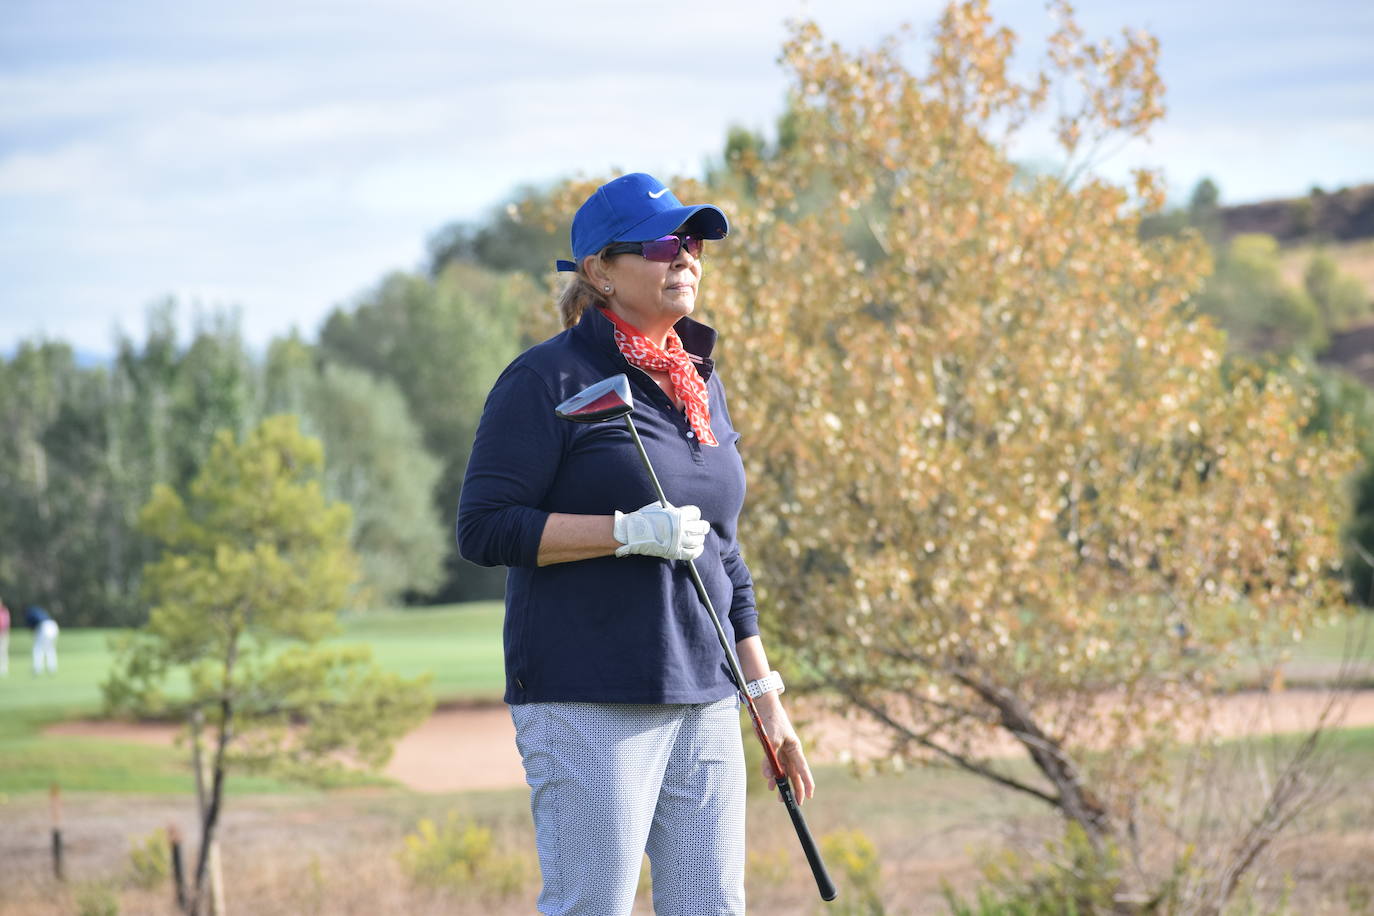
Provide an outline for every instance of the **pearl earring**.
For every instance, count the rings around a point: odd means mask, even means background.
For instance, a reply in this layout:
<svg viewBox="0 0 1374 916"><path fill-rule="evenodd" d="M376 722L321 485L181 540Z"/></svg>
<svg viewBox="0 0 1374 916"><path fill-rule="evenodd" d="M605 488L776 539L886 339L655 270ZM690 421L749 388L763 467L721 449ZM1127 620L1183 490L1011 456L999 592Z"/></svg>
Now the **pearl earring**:
<svg viewBox="0 0 1374 916"><path fill-rule="evenodd" d="M612 290L612 288L610 285L606 285L602 287L604 291L609 294Z"/></svg>

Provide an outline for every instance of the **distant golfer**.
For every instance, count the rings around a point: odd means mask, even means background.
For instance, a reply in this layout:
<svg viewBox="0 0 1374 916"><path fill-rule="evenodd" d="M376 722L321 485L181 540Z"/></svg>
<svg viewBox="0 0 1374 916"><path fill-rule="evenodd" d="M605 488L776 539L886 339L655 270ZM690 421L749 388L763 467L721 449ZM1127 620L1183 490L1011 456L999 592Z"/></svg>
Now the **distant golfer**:
<svg viewBox="0 0 1374 916"><path fill-rule="evenodd" d="M9 610L0 599L0 676L8 675L9 640L11 625L11 619Z"/></svg>
<svg viewBox="0 0 1374 916"><path fill-rule="evenodd" d="M737 696L717 638L682 560L695 559L713 605L720 609L766 729L800 798L812 796L815 781L781 701L782 681L770 668L758 632L753 584L735 536L745 492L744 471L721 380L710 357L717 332L693 319L706 241L724 238L729 226L723 211L708 205L685 206L657 179L636 172L602 185L577 211L571 229L572 262L558 262L573 278L558 302L566 331L522 354L501 374L487 400L466 473L457 522L459 550L474 563L508 566L505 628L506 692L529 785L543 885L537 904L540 913L614 916L630 913L643 855L650 857L656 913L744 914L745 778ZM628 432L621 423L572 424L558 419L554 407L588 386L616 373L627 373L633 389L633 418L672 506L661 507Z"/></svg>
<svg viewBox="0 0 1374 916"><path fill-rule="evenodd" d="M59 628L55 620L40 606L30 606L26 609L25 618L26 625L32 629L34 634L33 651L32 655L33 673L37 675L45 672L55 674L57 670L56 644L59 633Z"/></svg>

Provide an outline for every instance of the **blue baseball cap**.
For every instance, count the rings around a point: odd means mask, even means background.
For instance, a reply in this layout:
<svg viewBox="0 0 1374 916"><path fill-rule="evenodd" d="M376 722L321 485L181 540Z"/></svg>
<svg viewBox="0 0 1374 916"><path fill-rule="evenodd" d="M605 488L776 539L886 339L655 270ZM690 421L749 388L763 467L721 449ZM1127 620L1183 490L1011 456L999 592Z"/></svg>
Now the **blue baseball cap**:
<svg viewBox="0 0 1374 916"><path fill-rule="evenodd" d="M555 263L559 271L575 271L581 260L614 242L648 241L665 236L691 221L693 234L705 239L723 239L729 232L728 220L720 209L711 205L684 206L666 186L650 175L643 173L630 173L603 184L580 207L574 217L571 230L572 261L560 259Z"/></svg>

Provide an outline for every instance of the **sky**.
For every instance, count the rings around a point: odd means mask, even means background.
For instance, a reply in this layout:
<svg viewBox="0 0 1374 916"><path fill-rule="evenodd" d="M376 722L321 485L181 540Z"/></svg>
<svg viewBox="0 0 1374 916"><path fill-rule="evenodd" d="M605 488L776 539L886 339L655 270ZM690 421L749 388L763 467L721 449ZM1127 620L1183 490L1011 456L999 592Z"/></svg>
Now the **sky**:
<svg viewBox="0 0 1374 916"><path fill-rule="evenodd" d="M0 354L29 339L60 339L93 356L112 351L117 329L140 338L149 306L173 296L187 325L194 314L232 308L254 347L295 329L311 338L330 310L357 300L391 271L419 268L429 236L450 221L480 219L521 185L628 171L698 175L733 124L770 131L783 105L787 78L777 62L789 18L810 17L848 49L870 47L905 21L915 28L909 59L917 67L942 3L865 0L697 0L687 3L449 0L237 0L232 4L184 0L0 0ZM1246 0L1082 0L1077 19L1091 38L1143 27L1159 37L1167 114L1148 142L1124 147L1101 167L1112 178L1138 165L1161 169L1178 201L1205 175L1219 182L1224 203L1246 202L1374 182L1374 3L1360 0L1267 4ZM1038 56L1052 23L1039 0L990 0L993 17L1019 32L1026 57ZM1032 162L1052 152L1030 136L1014 154Z"/></svg>

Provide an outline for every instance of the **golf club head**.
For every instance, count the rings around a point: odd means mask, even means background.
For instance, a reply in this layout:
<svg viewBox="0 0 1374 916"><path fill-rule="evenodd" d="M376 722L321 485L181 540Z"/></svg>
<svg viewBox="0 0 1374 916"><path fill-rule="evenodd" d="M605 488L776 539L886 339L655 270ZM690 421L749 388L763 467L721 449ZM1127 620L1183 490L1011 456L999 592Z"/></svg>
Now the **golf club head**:
<svg viewBox="0 0 1374 916"><path fill-rule="evenodd" d="M608 377L586 388L559 404L554 410L560 418L580 423L592 423L626 416L633 411L633 398L627 377L623 373Z"/></svg>

